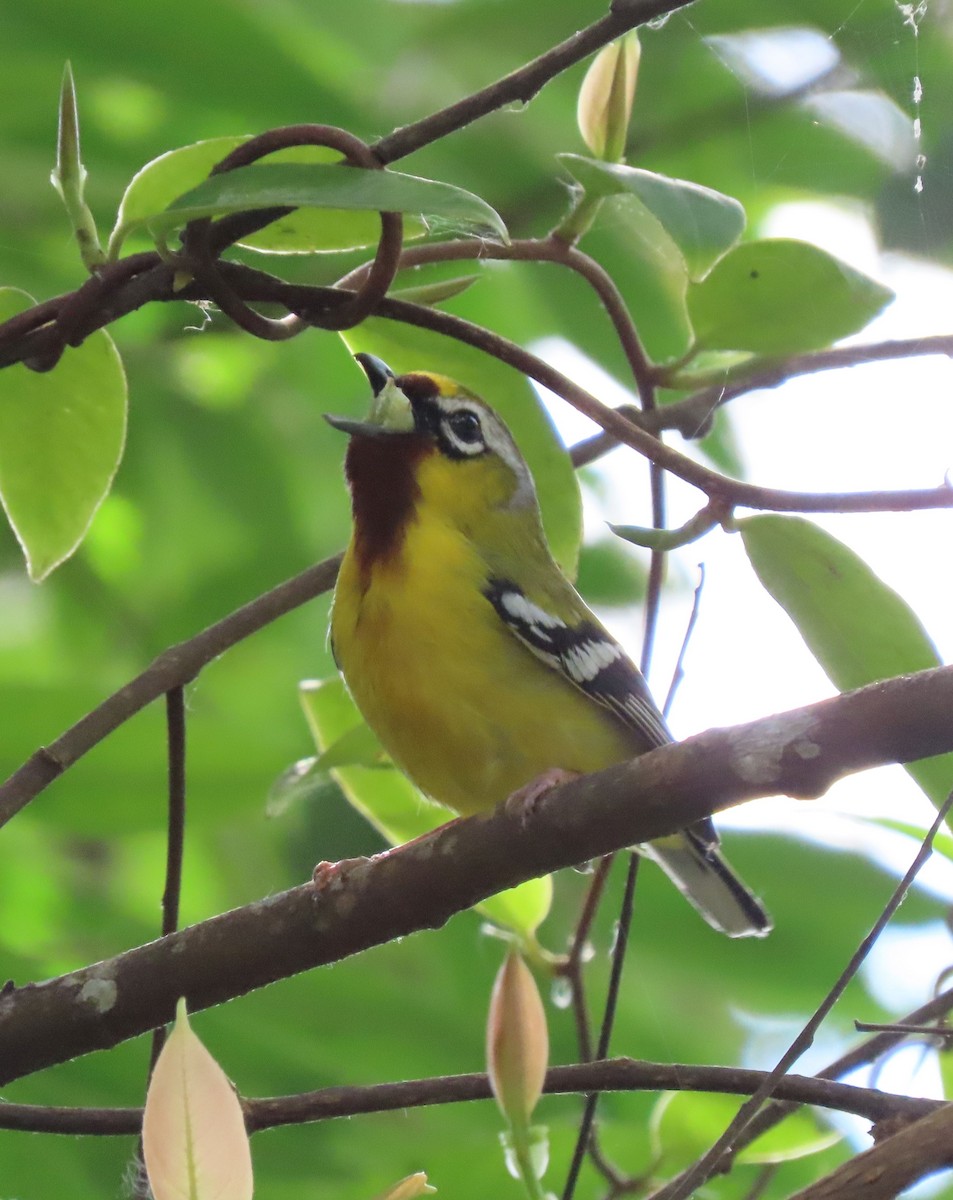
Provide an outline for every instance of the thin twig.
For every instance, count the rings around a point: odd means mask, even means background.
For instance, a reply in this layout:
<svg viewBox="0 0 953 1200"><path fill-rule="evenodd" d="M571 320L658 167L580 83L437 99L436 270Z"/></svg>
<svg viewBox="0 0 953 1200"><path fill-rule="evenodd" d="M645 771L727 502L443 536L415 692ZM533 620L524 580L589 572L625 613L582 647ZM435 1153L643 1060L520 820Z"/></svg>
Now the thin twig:
<svg viewBox="0 0 953 1200"><path fill-rule="evenodd" d="M184 689L180 684L166 692L166 707L168 750L168 809L165 883L162 899L161 937L167 936L178 929L183 862L186 804L185 757L186 730ZM160 1025L154 1030L147 1078L151 1078L152 1072L165 1041L165 1025Z"/></svg>
<svg viewBox="0 0 953 1200"><path fill-rule="evenodd" d="M390 163L464 127L483 116L518 101L528 103L546 83L572 65L639 24L664 16L689 4L692 0L612 0L607 15L522 67L481 90L414 124L400 128L371 146L381 163Z"/></svg>
<svg viewBox="0 0 953 1200"><path fill-rule="evenodd" d="M684 660L699 617L701 599L705 581L705 563L698 563L699 577L693 595L693 601L691 611L677 659L668 691L662 709L663 714L667 719L672 708L677 690L684 676Z"/></svg>
<svg viewBox="0 0 953 1200"><path fill-rule="evenodd" d="M635 889L640 859L637 854L630 854L622 907L617 928L616 943L613 949L612 966L603 1019L596 1053L597 1061L607 1058L617 1005L633 909ZM581 1167L592 1133L599 1092L594 1090L587 1095L565 1186L562 1194L563 1200L572 1200Z"/></svg>
<svg viewBox="0 0 953 1200"><path fill-rule="evenodd" d="M570 984L571 1002L576 1024L579 1057L581 1061L590 1061L592 1057L591 1033L585 995L584 975L583 968L589 936L600 903L611 866L615 856L611 853L599 859L590 878L581 912L574 929L572 942L566 960L558 968L558 973Z"/></svg>
<svg viewBox="0 0 953 1200"><path fill-rule="evenodd" d="M864 961L885 927L903 900L920 870L932 852L933 841L953 803L952 791L939 811L910 867L898 884L880 915L825 998L758 1089L742 1106L723 1134L705 1154L683 1174L655 1193L649 1200L683 1200L711 1176L726 1151L733 1147L736 1139L771 1094L775 1084L813 1043L816 1032Z"/></svg>
<svg viewBox="0 0 953 1200"><path fill-rule="evenodd" d="M293 1095L243 1100L247 1126L250 1132L297 1124L429 1106L491 1099L492 1094L486 1074L475 1073L368 1085L331 1087ZM551 1067L547 1073L543 1090L548 1095L599 1092L681 1091L736 1095L752 1094L767 1072L734 1067L657 1063L623 1057L598 1062ZM852 1113L874 1122L896 1117L917 1120L943 1107L943 1102L888 1093L879 1090L798 1075L788 1075L778 1083L777 1094L796 1104L809 1104L829 1110ZM141 1126L142 1108L77 1108L0 1102L0 1129L79 1136L118 1136L138 1133Z"/></svg>
<svg viewBox="0 0 953 1200"><path fill-rule="evenodd" d="M835 1080L879 1059L895 1048L906 1035L892 1030L872 1037L837 1058L816 1074L818 1079ZM796 1110L798 1106L794 1102L774 1099L762 1109L736 1140L730 1151L723 1156L717 1167L717 1174L729 1169L731 1161L744 1148ZM953 989L949 989L906 1016L905 1022L918 1023L943 1019L953 1008Z"/></svg>
<svg viewBox="0 0 953 1200"><path fill-rule="evenodd" d="M737 368L721 383L709 384L665 408L665 415L668 421L688 438L700 436L709 428L714 411L737 397L758 390L777 388L792 378L814 373L912 357L953 356L953 335L932 335L908 339L896 339L862 345L839 346L814 352L794 355L772 361L758 360L750 365ZM685 375L660 380L661 385L683 389L690 385L691 376Z"/></svg>

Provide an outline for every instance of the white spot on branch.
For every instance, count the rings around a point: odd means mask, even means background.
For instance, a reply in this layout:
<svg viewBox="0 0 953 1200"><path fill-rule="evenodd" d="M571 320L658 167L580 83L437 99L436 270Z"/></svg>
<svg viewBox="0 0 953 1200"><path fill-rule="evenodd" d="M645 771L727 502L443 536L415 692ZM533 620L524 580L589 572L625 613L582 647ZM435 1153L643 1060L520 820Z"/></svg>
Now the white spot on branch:
<svg viewBox="0 0 953 1200"><path fill-rule="evenodd" d="M781 777L781 759L789 745L800 758L807 760L815 758L821 753L820 747L810 736L817 724L816 718L804 714L794 721L788 713L774 721L760 721L756 731L744 731L733 739L733 766L738 777L748 783L759 785L772 785Z"/></svg>
<svg viewBox="0 0 953 1200"><path fill-rule="evenodd" d="M116 1002L118 990L114 979L94 976L86 980L81 989L78 998L81 1003L89 1004L100 1014L105 1014L113 1008Z"/></svg>

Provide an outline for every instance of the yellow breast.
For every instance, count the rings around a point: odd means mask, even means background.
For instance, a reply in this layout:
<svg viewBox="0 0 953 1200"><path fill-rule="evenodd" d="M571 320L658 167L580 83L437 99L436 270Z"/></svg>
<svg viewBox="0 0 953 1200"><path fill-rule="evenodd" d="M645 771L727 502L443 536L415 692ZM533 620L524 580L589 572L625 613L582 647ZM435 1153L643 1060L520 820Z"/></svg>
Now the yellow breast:
<svg viewBox="0 0 953 1200"><path fill-rule="evenodd" d="M407 529L399 551L367 567L350 546L342 565L332 611L332 635L336 657L357 705L391 757L425 793L463 815L490 809L543 771L553 766L585 773L628 757L635 749L621 724L523 646L502 622L483 593L487 570L470 541L456 528L437 519L423 519L418 512Z"/></svg>

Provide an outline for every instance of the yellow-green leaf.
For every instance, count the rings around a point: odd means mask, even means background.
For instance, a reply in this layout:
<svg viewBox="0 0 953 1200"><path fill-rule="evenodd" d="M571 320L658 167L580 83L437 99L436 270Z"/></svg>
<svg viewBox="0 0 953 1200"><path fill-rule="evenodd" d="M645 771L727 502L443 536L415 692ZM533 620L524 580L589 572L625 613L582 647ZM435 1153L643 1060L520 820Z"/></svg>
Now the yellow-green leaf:
<svg viewBox="0 0 953 1200"><path fill-rule="evenodd" d="M763 586L791 617L814 656L838 689L845 692L880 680L941 665L936 648L914 612L899 594L882 581L855 552L805 518L769 514L747 518L738 522L748 557ZM953 785L953 753L905 765L907 770L934 803L943 803Z"/></svg>
<svg viewBox="0 0 953 1200"><path fill-rule="evenodd" d="M122 363L109 335L103 329L90 335L78 348L68 348L52 371L37 373L18 363L0 371L0 499L25 555L30 577L39 582L74 552L83 538L96 511L109 490L125 445L127 389ZM31 297L16 289L0 289L0 322L33 304Z"/></svg>
<svg viewBox="0 0 953 1200"><path fill-rule="evenodd" d="M766 355L782 355L820 349L863 328L894 296L892 291L816 246L792 239L766 239L740 244L724 256L704 279L688 287L687 303L698 346L708 349L745 350Z"/></svg>

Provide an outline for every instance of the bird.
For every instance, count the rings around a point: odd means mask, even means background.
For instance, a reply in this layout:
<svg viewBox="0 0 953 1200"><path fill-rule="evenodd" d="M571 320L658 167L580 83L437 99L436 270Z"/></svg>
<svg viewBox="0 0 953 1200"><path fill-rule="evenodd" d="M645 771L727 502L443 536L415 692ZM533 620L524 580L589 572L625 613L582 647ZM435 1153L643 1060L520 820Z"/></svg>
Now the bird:
<svg viewBox="0 0 953 1200"><path fill-rule="evenodd" d="M338 575L331 608L330 639L334 659L360 712L393 762L424 794L462 816L483 812L549 781L598 770L674 741L639 669L592 612L555 561L546 542L533 476L502 418L485 401L446 376L423 371L396 375L379 357L356 354L375 394L369 419L363 422L325 413L331 426L349 435L344 467L352 508L352 532ZM765 935L772 922L759 901L727 864L711 819L636 849L656 861L712 928L733 937Z"/></svg>

